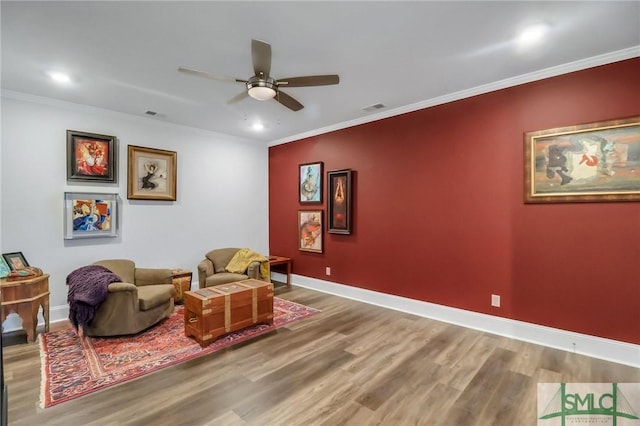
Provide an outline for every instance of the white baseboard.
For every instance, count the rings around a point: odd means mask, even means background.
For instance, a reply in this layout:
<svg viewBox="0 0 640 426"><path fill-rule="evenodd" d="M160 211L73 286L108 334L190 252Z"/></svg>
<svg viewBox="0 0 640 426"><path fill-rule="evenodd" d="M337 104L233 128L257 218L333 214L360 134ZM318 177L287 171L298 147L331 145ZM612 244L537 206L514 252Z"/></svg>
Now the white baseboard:
<svg viewBox="0 0 640 426"><path fill-rule="evenodd" d="M460 309L368 290L299 275L291 274L291 280L293 285L415 315L449 323L494 334L549 347L640 368L640 345L623 342L524 322ZM50 323L68 320L68 305L50 307ZM21 329L21 320L16 314L10 314L3 325L4 332L13 331ZM286 275L272 271L272 279L281 282L286 282ZM39 317L39 325L43 325L44 321L40 312Z"/></svg>
<svg viewBox="0 0 640 426"><path fill-rule="evenodd" d="M502 336L592 357L640 368L640 345L633 344L524 322L445 306L349 286L303 276L292 274L292 284L302 287L374 305L441 321ZM274 274L274 278L281 281L278 275Z"/></svg>

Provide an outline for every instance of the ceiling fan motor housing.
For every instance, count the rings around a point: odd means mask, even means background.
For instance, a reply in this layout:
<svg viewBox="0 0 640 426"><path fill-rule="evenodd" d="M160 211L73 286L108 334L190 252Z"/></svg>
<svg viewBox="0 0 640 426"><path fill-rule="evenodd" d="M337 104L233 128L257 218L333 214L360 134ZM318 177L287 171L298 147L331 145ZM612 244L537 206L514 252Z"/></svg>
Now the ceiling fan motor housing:
<svg viewBox="0 0 640 426"><path fill-rule="evenodd" d="M246 83L247 90L249 95L253 98L259 100L265 100L272 99L276 95L277 91L277 82L272 78L268 77L264 78L260 78L256 76L252 76Z"/></svg>

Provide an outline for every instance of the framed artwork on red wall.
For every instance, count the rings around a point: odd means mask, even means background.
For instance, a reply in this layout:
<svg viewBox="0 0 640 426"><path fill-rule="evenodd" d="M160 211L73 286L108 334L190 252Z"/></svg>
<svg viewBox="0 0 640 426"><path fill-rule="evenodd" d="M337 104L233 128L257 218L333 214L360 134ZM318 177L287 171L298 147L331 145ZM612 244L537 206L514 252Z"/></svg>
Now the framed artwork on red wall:
<svg viewBox="0 0 640 426"><path fill-rule="evenodd" d="M351 234L351 206L352 190L351 186L352 176L352 172L349 168L344 170L329 171L327 174L328 196L328 233L343 234Z"/></svg>
<svg viewBox="0 0 640 426"><path fill-rule="evenodd" d="M524 165L525 203L587 202L640 201L640 116L629 118L605 121L525 133L525 161Z"/></svg>
<svg viewBox="0 0 640 426"><path fill-rule="evenodd" d="M322 194L323 190L322 186L323 168L323 162L316 162L314 163L299 164L299 202L303 204L318 204L322 203Z"/></svg>
<svg viewBox="0 0 640 426"><path fill-rule="evenodd" d="M323 217L323 210L299 210L298 215L299 243L299 250L302 251L321 253L323 252L323 227L322 223Z"/></svg>

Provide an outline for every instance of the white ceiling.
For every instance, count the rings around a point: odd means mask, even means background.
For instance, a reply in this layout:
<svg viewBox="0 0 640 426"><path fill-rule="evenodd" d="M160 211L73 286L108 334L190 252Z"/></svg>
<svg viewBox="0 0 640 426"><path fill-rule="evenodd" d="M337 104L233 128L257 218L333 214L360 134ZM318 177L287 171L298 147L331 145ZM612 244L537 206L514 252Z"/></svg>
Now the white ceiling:
<svg viewBox="0 0 640 426"><path fill-rule="evenodd" d="M1 85L4 96L27 94L98 107L145 117L148 109L159 114L151 120L160 120L271 143L275 143L415 109L448 100L563 72L640 55L640 1L570 2L363 2L268 2L168 2L164 1L106 2L0 2L2 63ZM248 98L231 106L225 102L245 89L242 84L211 80L177 72L180 65L243 79L253 76L250 47L252 37L272 44L272 78L339 73L340 84L333 86L290 88L284 91L306 106L300 112L292 112L273 100L261 102ZM526 26L540 23L549 25L549 38L529 51L520 50L512 40ZM72 78L71 85L57 86L46 74L52 70L68 72ZM362 111L366 107L383 102L386 108L372 112ZM256 120L267 126L261 133L251 129Z"/></svg>

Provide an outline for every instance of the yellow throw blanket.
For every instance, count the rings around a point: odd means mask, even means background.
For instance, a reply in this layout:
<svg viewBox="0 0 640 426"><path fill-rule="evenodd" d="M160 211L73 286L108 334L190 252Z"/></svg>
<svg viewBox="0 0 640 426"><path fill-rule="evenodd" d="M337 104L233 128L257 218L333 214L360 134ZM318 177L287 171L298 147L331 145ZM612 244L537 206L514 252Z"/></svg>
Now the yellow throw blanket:
<svg viewBox="0 0 640 426"><path fill-rule="evenodd" d="M243 248L236 253L224 269L228 272L243 274L246 272L250 264L255 261L260 262L260 279L267 282L270 282L270 268L268 259L264 256L247 248Z"/></svg>

